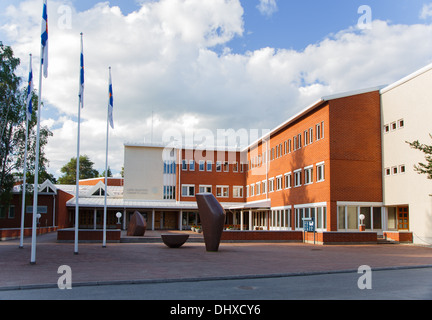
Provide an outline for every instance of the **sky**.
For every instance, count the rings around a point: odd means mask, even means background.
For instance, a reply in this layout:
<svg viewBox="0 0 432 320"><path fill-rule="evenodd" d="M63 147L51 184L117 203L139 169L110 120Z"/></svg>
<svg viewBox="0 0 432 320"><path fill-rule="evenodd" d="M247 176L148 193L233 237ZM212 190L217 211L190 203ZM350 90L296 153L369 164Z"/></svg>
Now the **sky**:
<svg viewBox="0 0 432 320"><path fill-rule="evenodd" d="M343 0L117 0L108 1L86 0L48 0L49 38L49 77L42 82L42 125L48 126L53 133L45 150L50 163L49 172L59 178L61 167L76 155L77 136L80 34L83 33L85 69L85 105L81 112L81 154L87 154L100 172L104 171L108 90L108 67L112 68L115 128L109 131L109 166L117 177L124 163L124 143L174 142L186 144L228 144L245 146L325 95L390 84L432 62L432 1L406 0L347 1ZM22 62L17 72L24 80L28 75L29 53L33 54L33 71L38 89L42 0L1 0L0 5L0 41L11 47Z"/></svg>

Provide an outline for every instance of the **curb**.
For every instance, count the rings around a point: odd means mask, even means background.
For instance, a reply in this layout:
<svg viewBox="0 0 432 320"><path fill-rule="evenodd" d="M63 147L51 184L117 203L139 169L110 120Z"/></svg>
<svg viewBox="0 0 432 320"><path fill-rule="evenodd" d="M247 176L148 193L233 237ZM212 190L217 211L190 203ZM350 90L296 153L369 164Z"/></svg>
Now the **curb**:
<svg viewBox="0 0 432 320"><path fill-rule="evenodd" d="M310 272L299 272L279 274L242 275L226 276L205 277L189 278L156 279L119 280L83 282L73 283L73 287L103 286L114 285L129 285L152 284L173 283L198 282L232 280L263 279L297 277L337 274L358 273L358 269L350 269L346 270L334 270ZM58 289L58 284L35 284L33 285L20 285L16 286L0 287L0 292L26 290L49 289ZM381 271L386 271L407 270L432 268L432 265L418 265L416 266L406 266L382 267L372 268L372 271L378 272Z"/></svg>

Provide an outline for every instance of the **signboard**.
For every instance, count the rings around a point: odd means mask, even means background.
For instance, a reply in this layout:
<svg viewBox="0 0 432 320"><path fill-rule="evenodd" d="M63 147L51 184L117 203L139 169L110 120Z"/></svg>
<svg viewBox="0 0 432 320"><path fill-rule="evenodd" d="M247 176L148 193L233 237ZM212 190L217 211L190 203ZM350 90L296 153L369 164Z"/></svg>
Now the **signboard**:
<svg viewBox="0 0 432 320"><path fill-rule="evenodd" d="M315 232L315 223L314 218L303 218L303 228L305 232Z"/></svg>
<svg viewBox="0 0 432 320"><path fill-rule="evenodd" d="M48 207L46 206L38 206L37 209L37 213L40 214L47 214L48 211ZM26 213L28 214L32 214L33 212L33 206L27 206L26 209Z"/></svg>

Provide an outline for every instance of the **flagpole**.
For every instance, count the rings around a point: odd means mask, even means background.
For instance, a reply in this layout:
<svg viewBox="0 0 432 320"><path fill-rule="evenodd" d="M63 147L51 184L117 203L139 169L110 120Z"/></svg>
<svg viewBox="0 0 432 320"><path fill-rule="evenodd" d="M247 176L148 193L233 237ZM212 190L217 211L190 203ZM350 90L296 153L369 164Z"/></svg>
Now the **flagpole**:
<svg viewBox="0 0 432 320"><path fill-rule="evenodd" d="M83 66L84 68L83 61L83 33L81 33L81 44L80 69L79 92L78 115L78 122L77 145L77 156L76 177L75 212L75 221L74 254L77 255L79 254L78 244L79 240L78 241L79 235L79 179L80 157L80 126L81 108L83 108L83 72Z"/></svg>
<svg viewBox="0 0 432 320"><path fill-rule="evenodd" d="M21 219L21 225L20 240L20 244L19 248L23 249L24 245L23 243L24 239L24 233L25 211L25 207L26 185L27 164L28 144L29 118L28 105L29 99L27 96L27 102L25 110L26 110L26 122L25 145L24 166L23 179L22 196ZM33 81L32 76L32 54L30 54L29 75L29 82L28 95L32 96L32 89L31 82ZM30 99L30 103L32 103L31 98Z"/></svg>
<svg viewBox="0 0 432 320"><path fill-rule="evenodd" d="M30 264L36 264L36 226L37 222L38 192L39 165L40 141L40 128L41 110L42 88L43 59L43 46L41 49L41 58L39 80L39 86L38 107L37 114L38 112L37 121L37 125L36 148L35 171L34 176L34 193L32 219L32 231L31 254L31 259Z"/></svg>
<svg viewBox="0 0 432 320"><path fill-rule="evenodd" d="M111 67L109 67L109 96L107 112L107 124L106 145L106 150L105 177L105 183L104 202L104 206L103 237L103 248L106 248L106 231L107 225L106 227L107 221L107 194L108 186L107 188L108 168L108 156L109 134L109 125L110 117L109 113L110 113L109 109L110 103L110 96L111 92L110 88L111 84Z"/></svg>

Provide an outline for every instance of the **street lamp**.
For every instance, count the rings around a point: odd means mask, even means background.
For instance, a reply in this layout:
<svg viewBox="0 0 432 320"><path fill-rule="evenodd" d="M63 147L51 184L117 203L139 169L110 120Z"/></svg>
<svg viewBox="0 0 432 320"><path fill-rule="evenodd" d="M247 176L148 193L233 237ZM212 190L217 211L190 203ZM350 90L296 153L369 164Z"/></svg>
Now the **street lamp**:
<svg viewBox="0 0 432 320"><path fill-rule="evenodd" d="M120 224L120 218L122 217L122 213L121 212L117 212L116 214L117 220L118 218L117 224Z"/></svg>

